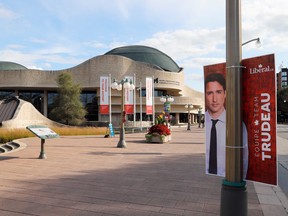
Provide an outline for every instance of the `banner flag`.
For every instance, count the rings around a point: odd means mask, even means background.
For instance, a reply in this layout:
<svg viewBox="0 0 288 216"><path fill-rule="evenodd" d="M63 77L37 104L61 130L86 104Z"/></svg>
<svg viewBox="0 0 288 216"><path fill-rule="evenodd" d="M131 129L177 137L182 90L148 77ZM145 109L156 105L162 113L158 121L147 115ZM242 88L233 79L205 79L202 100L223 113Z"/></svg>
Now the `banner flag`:
<svg viewBox="0 0 288 216"><path fill-rule="evenodd" d="M243 116L243 121L245 122L249 136L248 135L249 151L249 167L246 179L269 184L274 185L278 184L277 175L277 159L276 136L277 138L276 129L276 94L275 69L274 54L267 55L243 60L242 63L245 67L243 71L243 87L242 94Z"/></svg>
<svg viewBox="0 0 288 216"><path fill-rule="evenodd" d="M134 90L126 89L124 89L125 95L125 100L124 104L125 106L125 110L126 114L134 114ZM134 83L133 76L125 76L125 80L128 79L128 81Z"/></svg>
<svg viewBox="0 0 288 216"><path fill-rule="evenodd" d="M226 93L226 64L224 63L219 64L204 66L204 78L205 82L204 86L205 106L205 118L206 158L206 174L212 174L220 176L225 176L226 140L226 111L225 107ZM215 130L212 130L213 122L212 120L218 120L215 126Z"/></svg>
<svg viewBox="0 0 288 216"><path fill-rule="evenodd" d="M252 58L242 60L243 71L242 72L242 88L243 136L243 175L245 179L273 185L277 185L277 161L276 130L276 94L275 71L274 54ZM208 76L212 74L221 74L226 79L226 63L204 66L205 90L205 112L206 144L206 174L214 174L209 168L209 163L211 155L210 151L212 132L212 120L213 113L220 104L219 100L219 91L215 90L215 95L218 95L218 98L209 99L209 94L213 94L212 84L207 88L207 83L214 80L215 76ZM217 162L214 160L217 167L216 175L225 176L225 159L226 155L225 151L226 141L226 112L224 103L225 118L223 112L222 116L218 116L219 119L216 124L216 128L220 129L221 133L217 131ZM226 93L222 98L226 99ZM214 84L219 82L215 80ZM221 85L216 86L219 89Z"/></svg>
<svg viewBox="0 0 288 216"><path fill-rule="evenodd" d="M109 77L105 76L101 76L100 79L100 114L109 114Z"/></svg>
<svg viewBox="0 0 288 216"><path fill-rule="evenodd" d="M153 85L153 81L152 77L146 77L146 114L148 115L152 115L153 113L153 98L152 94L153 88L152 90Z"/></svg>

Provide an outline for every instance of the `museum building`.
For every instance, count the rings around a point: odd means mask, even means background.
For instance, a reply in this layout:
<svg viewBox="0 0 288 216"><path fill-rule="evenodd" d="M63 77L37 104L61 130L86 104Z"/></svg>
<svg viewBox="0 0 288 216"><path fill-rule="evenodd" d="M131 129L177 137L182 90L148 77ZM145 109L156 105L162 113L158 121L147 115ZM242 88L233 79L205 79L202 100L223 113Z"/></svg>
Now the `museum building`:
<svg viewBox="0 0 288 216"><path fill-rule="evenodd" d="M152 121L151 115L146 115L146 77L153 77L154 81L154 100L155 116L163 112L164 106L160 98L167 95L172 96L174 100L171 105L171 109L170 113L173 117L175 123L188 123L188 112L191 114L191 123L197 122L197 117L204 106L204 96L202 92L196 91L185 85L184 69L178 66L176 62L166 54L154 48L145 46L135 45L116 48L102 55L94 57L74 67L61 70L43 70L29 69L22 65L16 63L4 61L0 61L0 100L4 99L10 96L16 96L32 103L38 111L49 118L49 113L53 107L53 102L58 90L57 79L60 73L66 72L70 73L75 83L79 84L82 90L81 97L84 106L88 112L86 119L92 122L96 121L105 122L109 121L109 115L104 115L100 114L100 76L109 76L113 80L121 80L127 76L133 76L135 88L135 110L136 115L128 116L128 121L139 121L141 114L143 121ZM111 115L112 123L117 124L121 113L121 91L111 89ZM188 111L187 107L190 104L194 106Z"/></svg>

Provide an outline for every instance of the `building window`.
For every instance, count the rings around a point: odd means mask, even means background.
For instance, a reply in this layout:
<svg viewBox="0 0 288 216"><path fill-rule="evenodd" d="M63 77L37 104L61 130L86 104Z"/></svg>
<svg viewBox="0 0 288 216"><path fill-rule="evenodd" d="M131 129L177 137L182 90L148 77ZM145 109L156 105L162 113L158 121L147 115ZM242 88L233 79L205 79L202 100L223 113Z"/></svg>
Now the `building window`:
<svg viewBox="0 0 288 216"><path fill-rule="evenodd" d="M91 92L83 91L81 94L81 100L83 104L83 106L86 110L87 111L87 115L85 117L87 121L98 121L98 104L96 92L92 91Z"/></svg>
<svg viewBox="0 0 288 216"><path fill-rule="evenodd" d="M282 87L287 87L287 82L282 82Z"/></svg>
<svg viewBox="0 0 288 216"><path fill-rule="evenodd" d="M43 100L44 92L42 91L19 91L19 98L26 101L30 102L39 112L43 114L44 101Z"/></svg>
<svg viewBox="0 0 288 216"><path fill-rule="evenodd" d="M286 71L281 73L282 77L285 76L287 76L287 72Z"/></svg>
<svg viewBox="0 0 288 216"><path fill-rule="evenodd" d="M12 96L15 96L15 91L13 90L0 90L0 100L2 100Z"/></svg>
<svg viewBox="0 0 288 216"><path fill-rule="evenodd" d="M283 82L284 81L287 81L287 77L282 77Z"/></svg>
<svg viewBox="0 0 288 216"><path fill-rule="evenodd" d="M167 91L165 90L154 90L154 95L155 97L159 97L167 95ZM142 97L146 97L146 89L142 89Z"/></svg>
<svg viewBox="0 0 288 216"><path fill-rule="evenodd" d="M87 112L87 114L85 117L87 121L98 121L98 105L96 92L92 92L83 91L80 96L80 99L83 105ZM58 94L57 92L48 92L48 116L51 111L55 106L54 102Z"/></svg>
<svg viewBox="0 0 288 216"><path fill-rule="evenodd" d="M56 91L54 92L48 92L48 108L47 106L48 117L50 117L49 115L51 111L55 106L54 102L56 97L58 94Z"/></svg>

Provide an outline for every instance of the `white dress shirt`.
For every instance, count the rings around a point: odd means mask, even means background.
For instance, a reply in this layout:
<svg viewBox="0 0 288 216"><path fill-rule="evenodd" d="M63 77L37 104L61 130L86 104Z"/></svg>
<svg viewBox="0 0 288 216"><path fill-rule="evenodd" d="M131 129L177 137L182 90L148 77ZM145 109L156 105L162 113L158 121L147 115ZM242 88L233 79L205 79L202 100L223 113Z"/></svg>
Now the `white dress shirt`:
<svg viewBox="0 0 288 216"><path fill-rule="evenodd" d="M216 125L217 141L217 175L225 177L225 173L226 149L226 110L224 110L221 115L217 119L219 120ZM210 139L212 123L211 119L213 119L210 115L208 111L206 111L205 116L206 138L206 174L211 174L208 172L209 168L209 159L210 143ZM244 149L243 154L243 169L244 173L243 177L245 180L247 172L248 168L248 140L247 129L244 123L243 124L243 145Z"/></svg>

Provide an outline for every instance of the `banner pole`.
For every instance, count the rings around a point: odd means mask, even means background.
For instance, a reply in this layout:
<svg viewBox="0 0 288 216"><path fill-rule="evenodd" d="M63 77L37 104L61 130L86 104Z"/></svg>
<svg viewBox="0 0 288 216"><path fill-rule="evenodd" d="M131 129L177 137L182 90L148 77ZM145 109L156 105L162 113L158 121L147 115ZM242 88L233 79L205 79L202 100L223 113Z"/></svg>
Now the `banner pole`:
<svg viewBox="0 0 288 216"><path fill-rule="evenodd" d="M109 88L108 86L109 90L109 123L110 125L112 121L112 117L111 114L112 116L111 111L111 74L109 74Z"/></svg>
<svg viewBox="0 0 288 216"><path fill-rule="evenodd" d="M152 81L152 100L153 106L152 105L153 109L152 126L153 125L155 124L155 97L154 93L155 89L153 88L155 88L154 81L154 76L153 74Z"/></svg>
<svg viewBox="0 0 288 216"><path fill-rule="evenodd" d="M134 72L133 82L135 85L135 87L133 91L133 114L134 112L133 119L133 126L135 129L136 119L136 75Z"/></svg>
<svg viewBox="0 0 288 216"><path fill-rule="evenodd" d="M231 215L236 216L247 216L247 194L246 183L243 179L243 160L242 127L242 104L241 100L242 92L242 84L241 80L242 76L242 70L241 66L242 56L242 37L241 14L241 0L226 0L226 159L225 180L223 181L221 193L221 201L220 216L227 216Z"/></svg>

